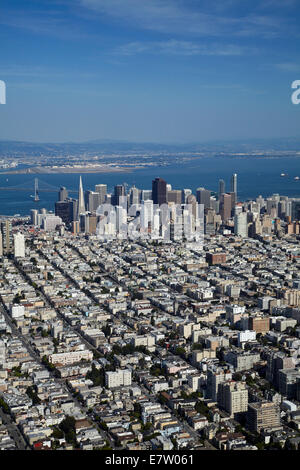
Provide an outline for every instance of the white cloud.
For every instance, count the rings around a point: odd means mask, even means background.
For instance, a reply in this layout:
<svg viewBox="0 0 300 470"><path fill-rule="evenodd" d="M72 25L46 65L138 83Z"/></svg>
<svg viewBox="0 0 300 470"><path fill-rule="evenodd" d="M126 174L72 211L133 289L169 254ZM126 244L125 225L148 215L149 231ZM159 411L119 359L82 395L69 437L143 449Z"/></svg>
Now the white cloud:
<svg viewBox="0 0 300 470"><path fill-rule="evenodd" d="M245 35L253 35L268 36L280 34L286 24L283 17L276 17L271 11L264 15L257 15L255 7L251 12L251 1L247 5L249 11L243 15L225 14L235 2L231 0L224 0L225 7L217 9L203 6L189 0L85 0L78 0L80 5L99 14L100 17L109 17L114 20L140 29L156 31L162 33L184 35L190 34L195 35L219 36L226 35L236 36Z"/></svg>
<svg viewBox="0 0 300 470"><path fill-rule="evenodd" d="M202 44L189 41L171 39L166 41L161 41L141 42L139 41L128 43L119 47L115 50L115 54L129 56L144 53L158 54L177 55L187 56L208 55L231 56L238 56L243 54L247 51L248 54L250 50L237 45L227 44L229 45L216 43L214 44Z"/></svg>

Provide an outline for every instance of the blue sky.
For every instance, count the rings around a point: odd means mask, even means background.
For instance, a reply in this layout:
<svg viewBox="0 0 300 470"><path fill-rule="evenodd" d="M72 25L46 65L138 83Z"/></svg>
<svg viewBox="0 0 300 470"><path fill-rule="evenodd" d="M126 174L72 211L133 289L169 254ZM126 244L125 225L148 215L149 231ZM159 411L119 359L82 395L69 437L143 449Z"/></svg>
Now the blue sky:
<svg viewBox="0 0 300 470"><path fill-rule="evenodd" d="M57 142L105 139L163 142L190 142L220 139L246 139L250 138L300 136L300 105L291 104L291 82L300 78L300 0L29 0L2 0L0 8L0 30L1 52L0 79L7 83L7 104L0 106L0 139L7 139Z"/></svg>

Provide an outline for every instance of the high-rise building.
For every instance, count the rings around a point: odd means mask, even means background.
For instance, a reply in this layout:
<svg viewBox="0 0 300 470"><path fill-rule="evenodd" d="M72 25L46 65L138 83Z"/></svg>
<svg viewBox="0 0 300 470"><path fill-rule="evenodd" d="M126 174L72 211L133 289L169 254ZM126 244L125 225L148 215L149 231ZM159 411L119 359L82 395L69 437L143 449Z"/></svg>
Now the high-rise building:
<svg viewBox="0 0 300 470"><path fill-rule="evenodd" d="M219 211L220 209L220 214L223 222L227 221L231 216L232 202L232 198L230 194L226 193L225 193L221 195L220 206Z"/></svg>
<svg viewBox="0 0 300 470"><path fill-rule="evenodd" d="M141 201L152 200L152 190L142 190L141 195Z"/></svg>
<svg viewBox="0 0 300 470"><path fill-rule="evenodd" d="M122 205L122 206L124 205L125 191L125 186L123 185L115 185L114 188L114 193L111 198L111 201L112 205L117 206Z"/></svg>
<svg viewBox="0 0 300 470"><path fill-rule="evenodd" d="M85 202L87 210L91 212L96 212L97 209L100 204L100 195L98 192L90 191L86 191L85 194Z"/></svg>
<svg viewBox="0 0 300 470"><path fill-rule="evenodd" d="M1 228L2 236L3 250L4 254L7 254L11 252L12 248L12 225L10 220L5 220L1 222Z"/></svg>
<svg viewBox="0 0 300 470"><path fill-rule="evenodd" d="M235 193L236 197L237 195L237 175L238 174L234 173L231 178L231 192Z"/></svg>
<svg viewBox="0 0 300 470"><path fill-rule="evenodd" d="M18 232L17 234L14 234L14 257L20 257L24 258L25 256L25 240L24 235Z"/></svg>
<svg viewBox="0 0 300 470"><path fill-rule="evenodd" d="M167 199L168 203L171 202L172 202L178 205L181 205L182 195L182 191L180 190L171 190L167 192Z"/></svg>
<svg viewBox="0 0 300 470"><path fill-rule="evenodd" d="M276 352L271 352L267 354L266 379L270 382L276 387L280 386L279 385L279 371L282 370L295 368L295 363L293 358L286 356L286 354L280 351Z"/></svg>
<svg viewBox="0 0 300 470"><path fill-rule="evenodd" d="M271 430L280 428L280 409L278 404L273 402L265 401L261 402L248 403L247 421L247 426L249 430L259 433L261 430L266 429Z"/></svg>
<svg viewBox="0 0 300 470"><path fill-rule="evenodd" d="M189 195L192 195L192 190L187 188L188 189L183 189L182 192L182 204L186 204L187 203L187 199Z"/></svg>
<svg viewBox="0 0 300 470"><path fill-rule="evenodd" d="M157 177L152 182L152 195L153 203L159 205L168 203L167 202L167 185L166 181L161 178Z"/></svg>
<svg viewBox="0 0 300 470"><path fill-rule="evenodd" d="M30 213L31 215L31 224L35 226L38 225L38 210L36 209L31 209Z"/></svg>
<svg viewBox="0 0 300 470"><path fill-rule="evenodd" d="M3 244L2 233L0 230L0 257L4 256L3 255Z"/></svg>
<svg viewBox="0 0 300 470"><path fill-rule="evenodd" d="M55 215L61 218L62 220L66 225L72 222L73 218L72 210L73 208L73 203L67 200L63 200L65 201L59 201L55 202Z"/></svg>
<svg viewBox="0 0 300 470"><path fill-rule="evenodd" d="M59 201L65 201L68 197L68 192L66 188L65 187L61 187L59 191L58 198Z"/></svg>
<svg viewBox="0 0 300 470"><path fill-rule="evenodd" d="M79 220L79 215L85 213L86 209L85 211L84 194L83 192L82 179L80 175L79 187L78 204L77 220Z"/></svg>
<svg viewBox="0 0 300 470"><path fill-rule="evenodd" d="M140 201L140 190L134 186L133 185L130 189L129 194L129 204L130 206L134 205L138 205Z"/></svg>
<svg viewBox="0 0 300 470"><path fill-rule="evenodd" d="M247 218L247 214L246 212L243 212L236 214L234 218L234 233L238 236L245 238L249 237L248 236L248 229Z"/></svg>
<svg viewBox="0 0 300 470"><path fill-rule="evenodd" d="M198 204L202 204L204 205L204 209L207 209L211 207L211 203L210 199L211 195L211 191L204 189L206 188L201 187L199 188L198 188L196 192L196 196Z"/></svg>
<svg viewBox="0 0 300 470"><path fill-rule="evenodd" d="M207 371L207 394L208 398L210 398L214 401L218 401L219 384L227 381L232 379L232 372L228 369L224 369L220 367L221 368L209 368Z"/></svg>
<svg viewBox="0 0 300 470"><path fill-rule="evenodd" d="M100 205L105 203L107 192L107 185L105 184L98 184L96 185L95 186L95 193L96 191L99 195L99 203Z"/></svg>
<svg viewBox="0 0 300 470"><path fill-rule="evenodd" d="M248 390L245 382L236 382L232 380L220 383L218 387L218 404L226 411L235 419L239 418L247 412L248 408Z"/></svg>
<svg viewBox="0 0 300 470"><path fill-rule="evenodd" d="M219 191L218 196L219 194L219 201L221 197L221 195L225 193L225 181L222 179L220 179L219 182Z"/></svg>
<svg viewBox="0 0 300 470"><path fill-rule="evenodd" d="M291 207L291 211L292 221L300 221L300 199L296 200L292 200L291 203L292 201Z"/></svg>
<svg viewBox="0 0 300 470"><path fill-rule="evenodd" d="M145 231L147 231L154 227L150 226L153 224L153 202L152 200L143 201L143 202L141 206L140 218L141 224L141 228Z"/></svg>

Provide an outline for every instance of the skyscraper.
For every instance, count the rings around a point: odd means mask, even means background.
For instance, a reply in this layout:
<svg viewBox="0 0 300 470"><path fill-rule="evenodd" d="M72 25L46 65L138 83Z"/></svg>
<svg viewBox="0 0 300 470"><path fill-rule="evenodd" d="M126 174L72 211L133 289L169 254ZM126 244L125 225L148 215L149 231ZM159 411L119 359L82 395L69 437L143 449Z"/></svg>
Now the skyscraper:
<svg viewBox="0 0 300 470"><path fill-rule="evenodd" d="M83 192L82 179L80 175L79 188L78 205L78 215L77 219L79 220L80 216L79 218L80 214L87 212L85 211L84 194Z"/></svg>
<svg viewBox="0 0 300 470"><path fill-rule="evenodd" d="M31 212L31 224L34 225L38 225L38 210L36 209L31 209L30 214Z"/></svg>
<svg viewBox="0 0 300 470"><path fill-rule="evenodd" d="M220 179L219 182L219 201L221 197L221 195L225 193L225 181L222 179Z"/></svg>
<svg viewBox="0 0 300 470"><path fill-rule="evenodd" d="M61 187L59 191L58 198L59 196L59 201L64 201L66 200L68 196L68 192L66 188L65 187Z"/></svg>
<svg viewBox="0 0 300 470"><path fill-rule="evenodd" d="M123 185L115 185L114 188L114 194L113 194L111 199L112 205L118 206L119 205L122 203L124 203L125 193L125 186Z"/></svg>
<svg viewBox="0 0 300 470"><path fill-rule="evenodd" d="M231 178L231 192L235 193L236 197L237 200L237 175L238 174L234 173Z"/></svg>
<svg viewBox="0 0 300 470"><path fill-rule="evenodd" d="M107 185L105 184L98 184L96 185L95 186L95 192L99 193L99 203L100 205L104 203L106 198L107 192Z"/></svg>
<svg viewBox="0 0 300 470"><path fill-rule="evenodd" d="M153 203L159 205L168 203L167 202L167 185L166 181L161 178L157 177L152 182L152 195Z"/></svg>
<svg viewBox="0 0 300 470"><path fill-rule="evenodd" d="M1 222L2 241L3 245L3 250L5 254L7 254L11 252L12 244L12 225L10 220L6 220Z"/></svg>
<svg viewBox="0 0 300 470"><path fill-rule="evenodd" d="M86 191L85 194L85 202L87 210L91 212L95 212L100 204L100 195L98 192L90 191Z"/></svg>
<svg viewBox="0 0 300 470"><path fill-rule="evenodd" d="M237 213L234 218L234 232L235 234L244 238L248 237L248 232L247 217L247 213L245 212L240 212L242 213Z"/></svg>
<svg viewBox="0 0 300 470"><path fill-rule="evenodd" d="M211 191L204 189L206 188L201 187L199 188L198 188L196 192L197 202L204 205L204 209L210 208L210 201Z"/></svg>
<svg viewBox="0 0 300 470"><path fill-rule="evenodd" d="M226 193L221 195L220 206L220 214L223 222L230 218L231 214L232 204L232 199L230 194Z"/></svg>
<svg viewBox="0 0 300 470"><path fill-rule="evenodd" d="M187 198L188 196L192 194L192 190L188 188L187 189L183 189L182 192L182 204L186 204Z"/></svg>
<svg viewBox="0 0 300 470"><path fill-rule="evenodd" d="M168 202L172 202L178 205L181 205L182 195L182 194L181 190L171 190L167 192L167 198Z"/></svg>
<svg viewBox="0 0 300 470"><path fill-rule="evenodd" d="M129 202L130 206L139 204L140 198L140 190L133 185L130 190L129 197Z"/></svg>

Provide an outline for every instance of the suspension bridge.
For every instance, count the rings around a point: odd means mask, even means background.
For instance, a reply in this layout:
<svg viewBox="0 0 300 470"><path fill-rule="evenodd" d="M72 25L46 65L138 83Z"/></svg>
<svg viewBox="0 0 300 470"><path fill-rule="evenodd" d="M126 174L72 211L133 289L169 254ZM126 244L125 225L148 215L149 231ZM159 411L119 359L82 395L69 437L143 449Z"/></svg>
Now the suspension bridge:
<svg viewBox="0 0 300 470"><path fill-rule="evenodd" d="M24 183L19 184L21 185L7 186L1 186L0 191L19 191L32 192L34 195L34 200L39 201L39 196L38 196L40 192L58 192L62 186L57 187L43 181L37 178L33 179ZM78 190L65 188L70 193L78 193Z"/></svg>

